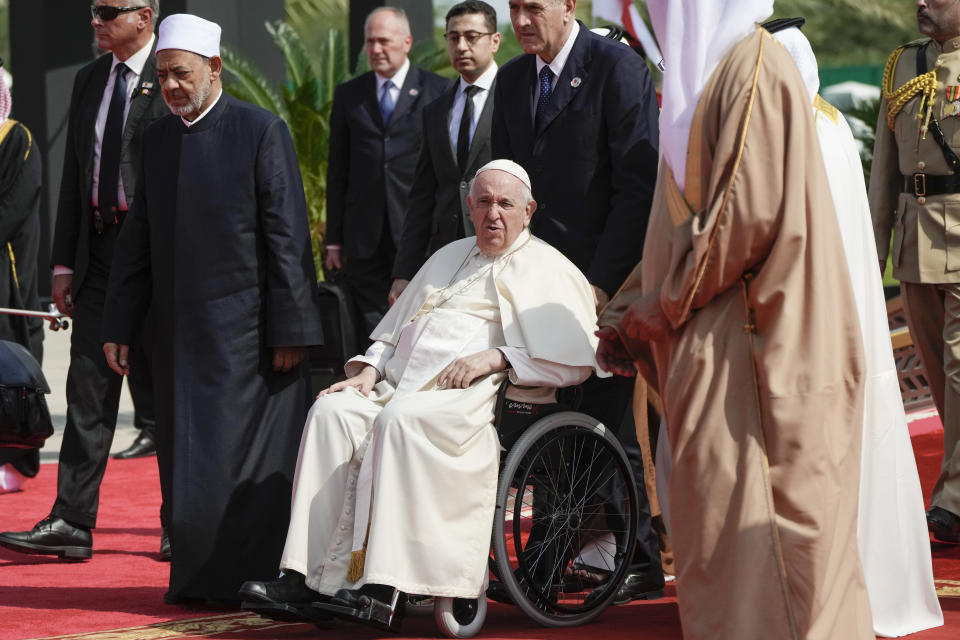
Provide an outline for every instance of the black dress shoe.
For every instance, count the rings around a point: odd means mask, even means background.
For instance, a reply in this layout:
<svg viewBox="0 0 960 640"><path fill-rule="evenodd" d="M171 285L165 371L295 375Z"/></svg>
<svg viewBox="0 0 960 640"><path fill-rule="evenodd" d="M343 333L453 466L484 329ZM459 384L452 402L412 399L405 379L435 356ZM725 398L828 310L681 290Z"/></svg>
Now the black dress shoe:
<svg viewBox="0 0 960 640"><path fill-rule="evenodd" d="M166 527L162 527L161 536L160 551L161 561L170 561L172 556L169 536Z"/></svg>
<svg viewBox="0 0 960 640"><path fill-rule="evenodd" d="M955 543L960 542L960 516L940 507L934 506L929 509L926 513L928 526L928 530L933 533L935 539L942 541Z"/></svg>
<svg viewBox="0 0 960 640"><path fill-rule="evenodd" d="M306 587L304 575L294 571L286 571L280 579L271 582L251 581L244 582L238 592L242 602L242 609L251 610L271 618L286 620L300 620L309 619L301 612L305 606L315 602L330 602L329 597Z"/></svg>
<svg viewBox="0 0 960 640"><path fill-rule="evenodd" d="M618 590L613 600L613 604L617 605L625 604L634 600L650 600L664 597L664 580L662 574L657 577L649 577L643 574L629 574L623 584Z"/></svg>
<svg viewBox="0 0 960 640"><path fill-rule="evenodd" d="M0 546L26 554L53 555L68 559L89 559L92 555L92 536L89 529L76 526L58 517L50 516L35 525L32 530L23 532L0 532Z"/></svg>
<svg viewBox="0 0 960 640"><path fill-rule="evenodd" d="M128 448L113 455L113 459L132 459L156 455L156 445L152 437L142 432Z"/></svg>
<svg viewBox="0 0 960 640"><path fill-rule="evenodd" d="M488 585L486 592L486 596L490 599L496 602L513 605L515 604L512 597L503 583L498 580L492 580Z"/></svg>

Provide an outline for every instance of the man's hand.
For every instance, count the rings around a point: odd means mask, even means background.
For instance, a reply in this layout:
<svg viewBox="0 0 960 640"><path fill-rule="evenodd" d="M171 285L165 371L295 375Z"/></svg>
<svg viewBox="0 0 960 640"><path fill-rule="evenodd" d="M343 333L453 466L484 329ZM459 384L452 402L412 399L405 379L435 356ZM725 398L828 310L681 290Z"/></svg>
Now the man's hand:
<svg viewBox="0 0 960 640"><path fill-rule="evenodd" d="M274 372L285 373L291 370L301 362L304 354L304 347L274 347L272 350L272 368Z"/></svg>
<svg viewBox="0 0 960 640"><path fill-rule="evenodd" d="M621 325L629 338L649 342L657 342L667 336L673 330L660 305L659 297L659 290L653 292L646 294L634 302L628 309L621 321Z"/></svg>
<svg viewBox="0 0 960 640"><path fill-rule="evenodd" d="M469 387L472 382L478 378L493 372L507 369L507 362L503 355L498 349L492 348L467 356L459 358L449 365L439 374L437 379L439 388L444 389L458 388L463 389Z"/></svg>
<svg viewBox="0 0 960 640"><path fill-rule="evenodd" d="M410 282L407 279L397 278L392 283L388 296L388 302L389 306L393 306L393 305Z"/></svg>
<svg viewBox="0 0 960 640"><path fill-rule="evenodd" d="M58 310L64 315L71 316L73 308L72 281L73 273L69 274L62 274L53 276L52 289L52 296Z"/></svg>
<svg viewBox="0 0 960 640"><path fill-rule="evenodd" d="M594 333L600 340L597 351L597 361L601 368L616 375L627 377L634 377L637 372L635 365L629 353L626 349L615 329L607 326Z"/></svg>
<svg viewBox="0 0 960 640"><path fill-rule="evenodd" d="M602 289L594 285L590 285L593 293L596 313L599 314L601 310L610 300L609 295Z"/></svg>
<svg viewBox="0 0 960 640"><path fill-rule="evenodd" d="M368 396L375 385L378 377L378 373L376 368L368 364L355 376L339 382L320 392L317 397L318 399L330 393L334 393L350 387L356 388L363 396Z"/></svg>
<svg viewBox="0 0 960 640"><path fill-rule="evenodd" d="M108 366L115 372L121 376L129 374L129 346L110 342L103 344L103 349Z"/></svg>
<svg viewBox="0 0 960 640"><path fill-rule="evenodd" d="M341 249L328 247L327 250L324 262L325 269L328 271L335 270L341 270L343 266L341 253Z"/></svg>

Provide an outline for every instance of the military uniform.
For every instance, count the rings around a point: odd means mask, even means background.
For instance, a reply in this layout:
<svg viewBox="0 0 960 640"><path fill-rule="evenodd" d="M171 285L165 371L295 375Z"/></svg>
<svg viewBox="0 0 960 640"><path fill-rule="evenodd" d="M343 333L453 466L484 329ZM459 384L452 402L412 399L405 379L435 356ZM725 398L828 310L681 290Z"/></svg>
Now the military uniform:
<svg viewBox="0 0 960 640"><path fill-rule="evenodd" d="M878 255L883 265L889 253L893 266L893 273L900 281L911 334L926 368L929 385L944 426L944 454L941 473L932 493L932 505L960 515L960 157L960 40L959 36L941 44L928 38L897 48L888 61L884 72L883 95L878 121L869 196Z"/></svg>

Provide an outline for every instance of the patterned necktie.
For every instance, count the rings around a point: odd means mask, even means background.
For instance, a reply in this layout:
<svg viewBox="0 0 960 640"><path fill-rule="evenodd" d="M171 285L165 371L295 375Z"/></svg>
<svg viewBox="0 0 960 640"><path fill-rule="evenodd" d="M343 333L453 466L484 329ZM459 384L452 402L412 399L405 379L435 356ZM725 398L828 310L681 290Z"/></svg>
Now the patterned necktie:
<svg viewBox="0 0 960 640"><path fill-rule="evenodd" d="M549 66L544 66L539 74L540 88L539 96L536 108L535 126L539 127L540 122L548 104L553 91L552 82L554 75Z"/></svg>
<svg viewBox="0 0 960 640"><path fill-rule="evenodd" d="M121 63L116 66L116 77L102 139L98 183L98 209L105 214L104 218L113 218L118 206L118 192L122 138L124 123L124 115L127 99L126 65Z"/></svg>
<svg viewBox="0 0 960 640"><path fill-rule="evenodd" d="M473 97L482 89L472 85L465 88L464 92L465 96L465 103L464 108L460 122L457 143L457 162L462 176L466 168L470 146L470 130L474 115L474 108Z"/></svg>
<svg viewBox="0 0 960 640"><path fill-rule="evenodd" d="M391 80L387 80L383 86L383 92L381 96L379 104L384 124L388 125L394 109L395 105L391 90L395 86Z"/></svg>

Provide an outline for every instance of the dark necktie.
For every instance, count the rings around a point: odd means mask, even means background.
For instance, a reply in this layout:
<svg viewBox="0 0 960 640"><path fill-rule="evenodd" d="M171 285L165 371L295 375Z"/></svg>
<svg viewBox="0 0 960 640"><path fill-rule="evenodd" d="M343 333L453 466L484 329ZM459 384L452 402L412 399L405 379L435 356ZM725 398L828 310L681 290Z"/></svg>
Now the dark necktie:
<svg viewBox="0 0 960 640"><path fill-rule="evenodd" d="M465 104L460 122L457 143L457 162L462 175L466 168L470 146L470 130L474 115L474 108L473 97L482 89L472 85L465 88Z"/></svg>
<svg viewBox="0 0 960 640"><path fill-rule="evenodd" d="M540 88L539 96L536 108L535 126L539 127L543 115L549 102L552 92L552 86L553 74L549 66L544 66L539 74Z"/></svg>
<svg viewBox="0 0 960 640"><path fill-rule="evenodd" d="M124 122L124 113L127 100L126 65L121 63L116 66L116 77L102 139L98 185L98 209L105 214L103 218L113 218L118 206L118 191L122 138Z"/></svg>
<svg viewBox="0 0 960 640"><path fill-rule="evenodd" d="M383 92L380 101L380 107L384 124L388 125L395 106L395 103L390 90L394 85L391 80L387 80L383 86Z"/></svg>

